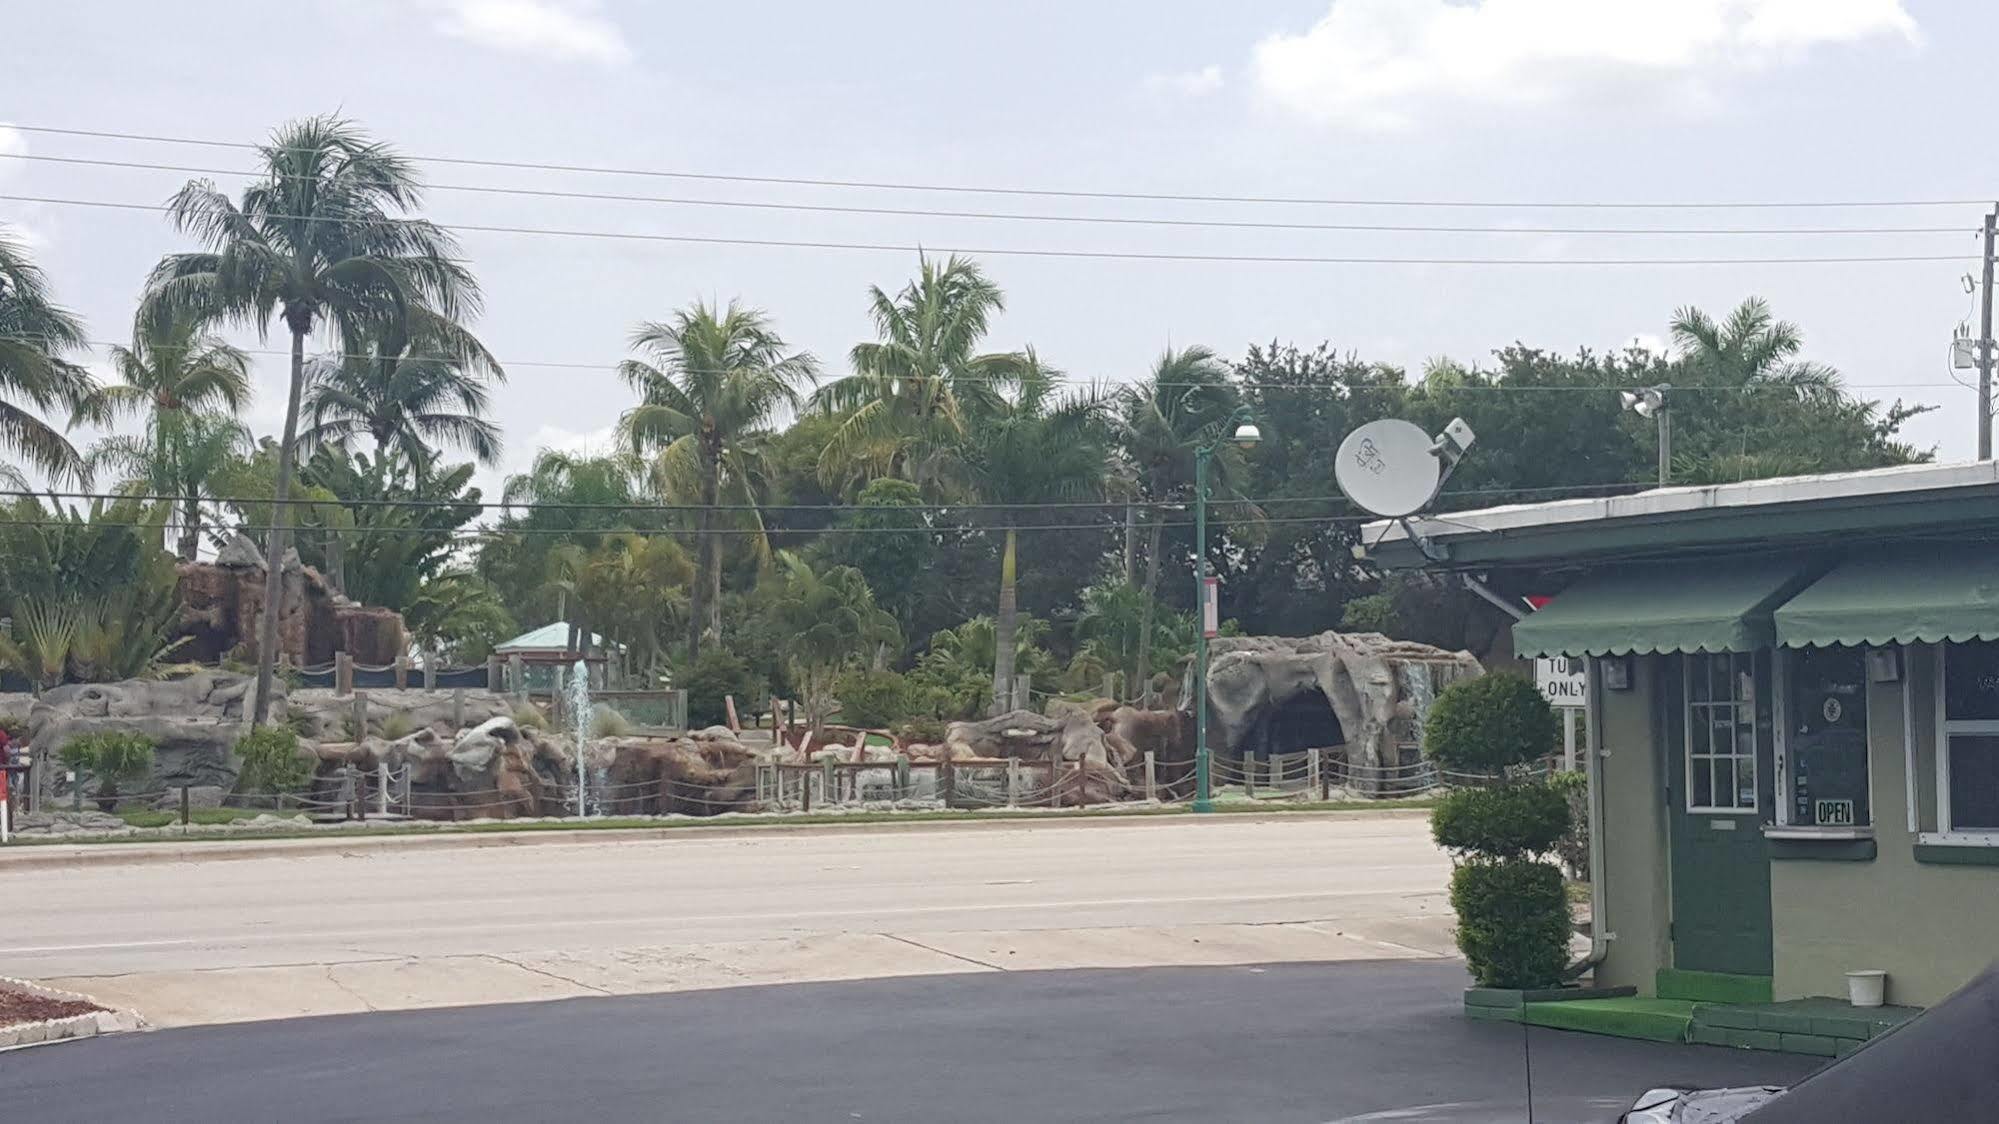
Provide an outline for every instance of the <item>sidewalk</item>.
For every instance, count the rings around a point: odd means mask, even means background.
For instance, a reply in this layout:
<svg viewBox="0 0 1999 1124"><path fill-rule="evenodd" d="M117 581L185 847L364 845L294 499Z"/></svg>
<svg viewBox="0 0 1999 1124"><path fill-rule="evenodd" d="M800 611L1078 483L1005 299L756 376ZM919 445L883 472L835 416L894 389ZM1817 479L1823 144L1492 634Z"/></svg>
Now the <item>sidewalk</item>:
<svg viewBox="0 0 1999 1124"><path fill-rule="evenodd" d="M1426 818L1427 808L1356 809L1229 812L1200 817L1180 809L1106 812L911 814L909 818L791 821L781 818L736 817L678 821L671 826L649 825L558 828L497 824L386 829L380 832L329 831L314 835L289 835L276 838L242 835L154 841L109 840L85 843L17 843L0 848L0 871L40 868L236 860L333 851L371 853L412 849L475 849L547 845L610 844L680 838L716 839L767 835L861 834L924 831L972 832L1052 826L1107 825L1172 816L1198 829L1201 823Z"/></svg>

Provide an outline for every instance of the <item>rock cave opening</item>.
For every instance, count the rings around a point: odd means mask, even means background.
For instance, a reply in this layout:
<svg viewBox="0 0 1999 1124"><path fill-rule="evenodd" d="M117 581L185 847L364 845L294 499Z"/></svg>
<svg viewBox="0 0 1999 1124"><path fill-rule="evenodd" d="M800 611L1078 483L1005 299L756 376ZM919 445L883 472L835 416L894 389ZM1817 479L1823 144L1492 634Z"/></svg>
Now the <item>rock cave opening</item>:
<svg viewBox="0 0 1999 1124"><path fill-rule="evenodd" d="M1318 687L1311 687L1270 708L1257 723L1256 728L1241 746L1243 755L1264 760L1271 756L1295 754L1313 748L1325 749L1344 746L1346 739L1343 729L1327 696Z"/></svg>

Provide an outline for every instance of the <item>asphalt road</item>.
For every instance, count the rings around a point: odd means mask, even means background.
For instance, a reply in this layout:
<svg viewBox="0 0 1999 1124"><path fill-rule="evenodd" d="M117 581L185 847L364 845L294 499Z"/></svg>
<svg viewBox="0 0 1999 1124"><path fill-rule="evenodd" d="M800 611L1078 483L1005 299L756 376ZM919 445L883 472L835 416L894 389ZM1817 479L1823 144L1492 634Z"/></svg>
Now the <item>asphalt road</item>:
<svg viewBox="0 0 1999 1124"><path fill-rule="evenodd" d="M921 830L864 828L627 840L604 835L571 843L474 849L417 846L350 851L337 843L268 858L110 866L0 868L0 900L8 904L0 973L31 978L340 961L375 956L430 956L746 940L815 932L960 931L1368 918L1440 913L1449 861L1433 846L1423 817L1283 815L935 826Z"/></svg>
<svg viewBox="0 0 1999 1124"><path fill-rule="evenodd" d="M1635 1042L1469 1021L1457 1014L1463 969L1452 962L1416 961L967 975L784 986L335 1017L163 1031L0 1054L0 1102L10 1120L59 1121L479 1121L965 1121L1524 1121L1530 1057L1538 1122L1609 1121L1648 1085L1786 1083L1815 1067L1811 1058Z"/></svg>

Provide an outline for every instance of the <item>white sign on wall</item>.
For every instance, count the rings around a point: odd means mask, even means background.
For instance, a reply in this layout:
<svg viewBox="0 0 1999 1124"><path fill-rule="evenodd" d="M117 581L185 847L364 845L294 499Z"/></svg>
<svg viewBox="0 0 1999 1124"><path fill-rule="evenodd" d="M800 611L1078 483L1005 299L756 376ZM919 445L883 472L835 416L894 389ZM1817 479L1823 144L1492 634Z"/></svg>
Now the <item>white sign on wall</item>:
<svg viewBox="0 0 1999 1124"><path fill-rule="evenodd" d="M1587 693L1586 661L1577 657L1559 656L1535 659L1535 677L1537 687L1551 705L1560 708L1582 708L1586 705Z"/></svg>

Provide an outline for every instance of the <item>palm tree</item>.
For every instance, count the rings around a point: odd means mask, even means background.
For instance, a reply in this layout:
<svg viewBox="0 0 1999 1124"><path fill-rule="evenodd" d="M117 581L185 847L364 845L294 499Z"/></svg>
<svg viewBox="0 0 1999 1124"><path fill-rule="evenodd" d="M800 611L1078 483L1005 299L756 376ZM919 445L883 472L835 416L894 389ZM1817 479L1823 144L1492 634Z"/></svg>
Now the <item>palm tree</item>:
<svg viewBox="0 0 1999 1124"><path fill-rule="evenodd" d="M634 455L589 456L544 449L537 455L528 472L509 476L502 489L503 514L496 539L480 551L479 570L516 602L547 601L559 620L569 624L569 650L584 651L589 631L582 626L585 608L574 592L584 556L605 540L606 528L644 527L630 517L644 501L638 484L646 466ZM523 516L508 511L518 504L527 507Z"/></svg>
<svg viewBox="0 0 1999 1124"><path fill-rule="evenodd" d="M817 363L807 352L790 352L763 312L731 303L723 313L699 301L663 322L643 322L632 334L631 345L649 358L622 362L620 376L641 394L642 403L620 418L620 432L634 454L657 450L657 477L669 494L691 483L699 511L696 579L690 595L688 661L698 660L704 632L719 634L721 558L716 509L724 496L743 509L756 505L762 473L756 453L769 424L781 410L798 408L800 386L812 379Z"/></svg>
<svg viewBox="0 0 1999 1124"><path fill-rule="evenodd" d="M130 347L111 347L109 357L122 382L94 389L78 406L73 421L110 425L126 415L145 419L142 433L110 436L98 442L85 460L90 471L108 466L124 475L123 487L173 498L179 510L177 554L184 561L196 558L211 479L250 445L247 431L233 419L251 395L248 357L239 349L203 331L199 319L183 314L138 318Z"/></svg>
<svg viewBox="0 0 1999 1124"><path fill-rule="evenodd" d="M249 451L253 442L249 430L230 415L173 410L159 413L145 434L117 434L102 439L93 446L84 464L93 473L107 468L121 476L120 490L173 498L177 511L175 553L183 562L196 559L205 522L205 507L227 490L223 481Z"/></svg>
<svg viewBox="0 0 1999 1124"><path fill-rule="evenodd" d="M305 377L305 341L316 330L327 329L340 351L351 351L368 339L409 340L413 308L454 324L477 311L480 298L475 280L458 260L455 239L434 224L407 216L422 199L420 180L408 162L343 119L323 115L288 123L258 150L263 177L245 188L238 204L205 179L190 180L170 203L170 214L177 227L208 245L205 251L169 255L152 271L144 315L235 321L266 332L276 316L292 337L289 387L267 551L266 607L278 606L294 453ZM259 665L253 726L268 718L271 679L277 653L277 611L260 616Z"/></svg>
<svg viewBox="0 0 1999 1124"><path fill-rule="evenodd" d="M66 360L63 354L86 347L87 339L79 319L53 303L44 274L31 260L25 246L0 228L0 443L51 477L81 479L84 469L78 453L61 434L17 401L23 400L42 411L60 407L74 411L91 393L91 380L83 368ZM26 487L17 469L0 465L0 474L16 485Z"/></svg>
<svg viewBox="0 0 1999 1124"><path fill-rule="evenodd" d="M1134 471L1138 497L1148 505L1149 530L1142 597L1129 683L1139 689L1141 704L1149 696L1151 656L1166 507L1191 501L1197 448L1215 439L1239 402L1222 361L1207 347L1195 346L1163 353L1146 380L1127 389L1120 399L1119 442ZM1232 495L1247 472L1240 450L1224 443L1210 461L1211 492Z"/></svg>
<svg viewBox="0 0 1999 1124"><path fill-rule="evenodd" d="M1764 299L1752 296L1740 304L1721 324L1697 308L1685 307L1676 310L1670 326L1671 335L1684 360L1705 383L1737 386L1774 385L1795 387L1801 397L1840 389L1840 376L1831 366L1794 358L1803 346L1803 335L1795 323L1777 320Z"/></svg>
<svg viewBox="0 0 1999 1124"><path fill-rule="evenodd" d="M978 353L993 316L1004 309L1004 295L973 261L952 256L940 265L927 257L920 260L919 276L892 297L878 287L870 287L870 313L881 339L855 345L849 354L854 373L825 385L813 396L813 405L843 419L821 458L820 476L829 483L843 476L897 474L964 434L966 417L995 404L1002 389L1019 378L1025 357L1019 353Z"/></svg>
<svg viewBox="0 0 1999 1124"><path fill-rule="evenodd" d="M502 448L499 428L484 417L489 405L486 378L504 383L504 370L477 340L461 330L446 332L444 340L424 339L408 349L398 349L390 342L375 340L352 354L324 357L309 364L303 410L310 424L301 441L308 447L327 445L344 449L359 435L367 434L380 454L398 453L424 475L442 446L465 449L484 465L496 465Z"/></svg>
<svg viewBox="0 0 1999 1124"><path fill-rule="evenodd" d="M1016 389L1011 397L997 397L980 411L958 445L938 451L918 468L921 475L935 481L941 493L993 505L1007 505L999 516L1005 531L994 639L994 704L996 712L1013 697L1017 624L1018 525L1029 506L1100 498L1105 475L1107 437L1104 400L1092 393L1057 401L1053 392L1059 374L1039 363L1031 350L1023 357Z"/></svg>
<svg viewBox="0 0 1999 1124"><path fill-rule="evenodd" d="M796 555L784 551L778 558L784 581L773 607L774 617L787 636L786 646L792 665L793 679L805 704L809 727L819 731L832 702L834 684L840 673L883 646L899 646L901 636L892 614L878 607L862 573L850 566L831 566L820 572Z"/></svg>

